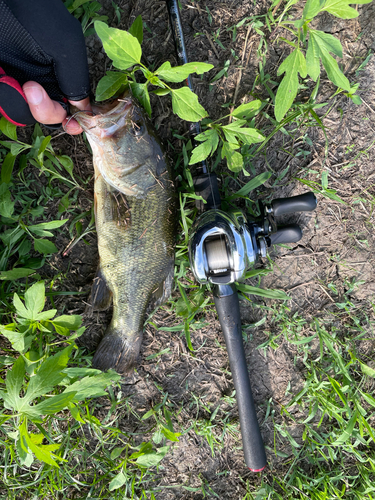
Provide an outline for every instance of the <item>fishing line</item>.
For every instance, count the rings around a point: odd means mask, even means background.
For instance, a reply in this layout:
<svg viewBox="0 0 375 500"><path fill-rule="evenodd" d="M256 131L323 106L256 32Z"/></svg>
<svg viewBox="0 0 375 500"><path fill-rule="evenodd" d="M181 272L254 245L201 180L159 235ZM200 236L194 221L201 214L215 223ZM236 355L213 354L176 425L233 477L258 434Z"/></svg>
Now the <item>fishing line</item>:
<svg viewBox="0 0 375 500"><path fill-rule="evenodd" d="M67 132L66 128L67 126L70 122L77 114L82 113L90 113L94 116L98 115L91 110L79 110L69 117L66 123L62 127L65 132Z"/></svg>

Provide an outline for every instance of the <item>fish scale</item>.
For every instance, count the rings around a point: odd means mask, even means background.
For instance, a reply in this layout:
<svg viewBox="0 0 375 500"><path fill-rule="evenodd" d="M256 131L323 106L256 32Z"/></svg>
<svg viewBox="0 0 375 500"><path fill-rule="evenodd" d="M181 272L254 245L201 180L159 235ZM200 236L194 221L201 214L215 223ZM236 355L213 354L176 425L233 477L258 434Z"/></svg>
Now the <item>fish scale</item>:
<svg viewBox="0 0 375 500"><path fill-rule="evenodd" d="M113 313L112 320L94 356L93 366L103 370L113 368L123 375L132 369L138 356L143 334L143 326L146 310L150 303L155 307L167 298L171 291L174 267L175 222L175 196L169 167L157 136L140 109L131 99L132 106L130 110L125 108L129 115L125 131L121 114L121 129L113 126L116 117L111 110L109 120L112 133L107 133L105 114L93 117L79 113L77 119L86 132L93 150L95 174L95 215L100 263L100 283L113 298ZM131 132L132 123L142 124L147 132L142 137L142 144ZM132 185L125 172L130 172L133 179L138 179L136 186ZM110 151L110 162L106 162L106 151ZM112 185L125 186L123 192ZM134 186L134 197L128 194ZM105 141L111 141L106 148ZM134 168L135 161L138 166Z"/></svg>

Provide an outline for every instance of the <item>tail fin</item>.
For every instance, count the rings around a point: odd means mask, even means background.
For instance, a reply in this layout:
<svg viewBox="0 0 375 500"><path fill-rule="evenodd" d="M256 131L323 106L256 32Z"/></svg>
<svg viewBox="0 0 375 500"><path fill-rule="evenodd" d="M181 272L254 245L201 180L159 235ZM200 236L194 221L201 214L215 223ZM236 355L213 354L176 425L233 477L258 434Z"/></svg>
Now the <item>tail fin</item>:
<svg viewBox="0 0 375 500"><path fill-rule="evenodd" d="M121 375L129 374L134 368L138 357L143 336L142 330L138 335L123 337L125 336L120 336L120 332L113 330L109 326L109 330L100 343L95 353L93 360L93 367L105 371L112 368Z"/></svg>

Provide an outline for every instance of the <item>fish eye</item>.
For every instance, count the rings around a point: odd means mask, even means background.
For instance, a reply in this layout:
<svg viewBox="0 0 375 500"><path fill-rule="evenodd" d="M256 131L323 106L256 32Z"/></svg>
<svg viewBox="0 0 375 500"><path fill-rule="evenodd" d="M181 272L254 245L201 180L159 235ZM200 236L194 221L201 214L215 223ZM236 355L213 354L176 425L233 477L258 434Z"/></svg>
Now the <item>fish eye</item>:
<svg viewBox="0 0 375 500"><path fill-rule="evenodd" d="M144 133L144 128L142 124L137 123L133 123L131 128L130 131L135 137L141 137Z"/></svg>

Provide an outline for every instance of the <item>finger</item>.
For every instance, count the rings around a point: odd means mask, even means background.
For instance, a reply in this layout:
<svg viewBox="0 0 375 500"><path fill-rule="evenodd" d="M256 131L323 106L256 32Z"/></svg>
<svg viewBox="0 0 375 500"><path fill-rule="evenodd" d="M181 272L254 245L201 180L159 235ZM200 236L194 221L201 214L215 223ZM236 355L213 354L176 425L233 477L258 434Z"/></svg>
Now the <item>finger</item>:
<svg viewBox="0 0 375 500"><path fill-rule="evenodd" d="M83 132L83 130L78 123L74 118L69 117L64 120L62 124L65 131L71 135L77 135ZM91 105L89 96L81 101L75 101L71 100L69 101L77 110L86 111L92 111Z"/></svg>
<svg viewBox="0 0 375 500"><path fill-rule="evenodd" d="M68 117L63 120L62 124L64 131L71 135L76 135L80 134L84 131L83 130L76 120L74 118Z"/></svg>
<svg viewBox="0 0 375 500"><path fill-rule="evenodd" d="M78 101L69 100L70 103L79 110L84 111L92 111L92 109L89 96L88 98L87 96L85 99Z"/></svg>
<svg viewBox="0 0 375 500"><path fill-rule="evenodd" d="M39 122L43 124L53 124L60 123L67 117L67 113L63 107L57 102L52 100L42 86L36 82L30 81L23 84L23 90L25 94L33 117Z"/></svg>

